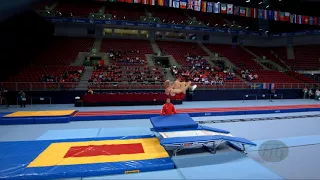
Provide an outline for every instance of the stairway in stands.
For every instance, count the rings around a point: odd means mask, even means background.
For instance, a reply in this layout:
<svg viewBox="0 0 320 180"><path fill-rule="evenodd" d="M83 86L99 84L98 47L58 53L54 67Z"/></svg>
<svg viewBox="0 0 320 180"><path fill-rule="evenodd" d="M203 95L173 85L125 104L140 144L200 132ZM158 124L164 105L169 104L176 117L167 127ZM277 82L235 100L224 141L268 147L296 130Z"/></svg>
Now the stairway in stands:
<svg viewBox="0 0 320 180"><path fill-rule="evenodd" d="M74 89L79 90L86 90L88 87L88 81L92 75L94 70L94 68L92 67L85 67L85 71L80 80L80 81L79 85Z"/></svg>

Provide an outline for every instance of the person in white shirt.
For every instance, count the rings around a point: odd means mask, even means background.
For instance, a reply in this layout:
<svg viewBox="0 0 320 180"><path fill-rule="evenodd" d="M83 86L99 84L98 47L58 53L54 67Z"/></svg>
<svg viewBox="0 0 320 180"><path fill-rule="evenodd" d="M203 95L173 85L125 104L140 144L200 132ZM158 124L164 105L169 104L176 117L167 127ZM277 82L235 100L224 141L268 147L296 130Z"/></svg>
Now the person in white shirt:
<svg viewBox="0 0 320 180"><path fill-rule="evenodd" d="M320 92L318 88L315 93L315 100L320 100Z"/></svg>

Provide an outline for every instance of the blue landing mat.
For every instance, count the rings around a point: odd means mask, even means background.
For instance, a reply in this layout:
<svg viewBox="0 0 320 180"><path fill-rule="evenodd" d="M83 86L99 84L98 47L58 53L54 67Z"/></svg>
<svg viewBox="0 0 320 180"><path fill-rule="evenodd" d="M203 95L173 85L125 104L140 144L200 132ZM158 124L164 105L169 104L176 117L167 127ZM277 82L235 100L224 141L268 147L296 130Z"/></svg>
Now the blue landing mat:
<svg viewBox="0 0 320 180"><path fill-rule="evenodd" d="M150 180L154 179L163 180L169 179L174 180L178 180L183 179L178 171L178 170L173 169L175 170L171 170L159 171L149 172L134 174L122 175L104 176L94 177L82 178L82 180L110 180L121 179L125 180L134 179L138 180L141 179Z"/></svg>
<svg viewBox="0 0 320 180"><path fill-rule="evenodd" d="M124 174L125 171L135 170L139 170L142 172L173 169L174 165L171 158L163 158L132 161L112 162L88 164L67 165L36 167L27 167L29 164L53 143L66 142L79 142L105 140L130 139L153 138L155 136L138 136L132 137L128 136L126 137L93 138L81 139L58 140L38 141L3 142L0 143L0 152L1 156L0 163L0 179L47 179L68 178L81 177L98 176L110 174Z"/></svg>
<svg viewBox="0 0 320 180"><path fill-rule="evenodd" d="M301 146L312 145L316 144L320 144L320 135L316 135L312 136L307 136L293 137L276 139L262 140L258 140L253 142L257 144L257 146L253 147L248 147L247 149L248 153L250 151L258 151L260 146L266 141L275 140L283 142L286 146L290 147ZM274 146L270 146L270 148L274 148ZM268 149L266 146L264 149Z"/></svg>
<svg viewBox="0 0 320 180"><path fill-rule="evenodd" d="M247 157L243 154L239 152L229 151L231 152L220 152L214 155L210 154L202 154L182 156L174 157L173 160L176 166L184 178L192 180L195 179L215 179L219 180L224 179L275 179L277 180L284 179L273 172L267 169L255 161Z"/></svg>

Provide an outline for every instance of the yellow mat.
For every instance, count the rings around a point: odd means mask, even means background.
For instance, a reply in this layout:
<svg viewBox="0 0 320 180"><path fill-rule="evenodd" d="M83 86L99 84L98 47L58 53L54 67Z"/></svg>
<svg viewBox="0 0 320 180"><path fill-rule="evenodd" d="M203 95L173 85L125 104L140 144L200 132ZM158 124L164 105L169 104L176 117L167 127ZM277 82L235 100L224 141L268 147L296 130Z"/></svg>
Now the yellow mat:
<svg viewBox="0 0 320 180"><path fill-rule="evenodd" d="M26 117L43 116L65 116L70 115L76 111L74 110L58 110L54 111L19 111L3 116L6 117Z"/></svg>

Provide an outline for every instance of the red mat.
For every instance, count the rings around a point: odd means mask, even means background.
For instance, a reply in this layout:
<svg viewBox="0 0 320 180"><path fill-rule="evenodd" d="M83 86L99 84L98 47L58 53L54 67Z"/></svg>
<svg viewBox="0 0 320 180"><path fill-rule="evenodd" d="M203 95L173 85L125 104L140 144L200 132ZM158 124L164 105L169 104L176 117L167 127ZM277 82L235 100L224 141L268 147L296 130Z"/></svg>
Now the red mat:
<svg viewBox="0 0 320 180"><path fill-rule="evenodd" d="M296 105L276 106L265 106L245 107L241 107L221 108L187 108L181 109L177 108L178 113L183 113L204 112L227 112L238 111L259 110L278 110L293 109L314 108L320 108L320 104L312 104L308 105ZM123 110L103 111L96 111L78 112L74 115L77 116L89 116L108 115L127 115L134 114L132 115L139 114L159 114L160 112L160 107L159 109L153 110Z"/></svg>

